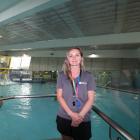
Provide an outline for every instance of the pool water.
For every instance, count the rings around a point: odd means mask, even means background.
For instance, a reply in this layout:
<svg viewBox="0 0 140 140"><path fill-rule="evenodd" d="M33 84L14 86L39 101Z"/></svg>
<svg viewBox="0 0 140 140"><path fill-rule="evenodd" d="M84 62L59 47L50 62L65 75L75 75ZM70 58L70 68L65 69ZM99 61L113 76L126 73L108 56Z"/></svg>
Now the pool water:
<svg viewBox="0 0 140 140"><path fill-rule="evenodd" d="M35 99L22 99L6 100L3 105L0 109L0 127L1 125L0 137L3 140L47 140L52 138L56 138L61 137L56 128L55 118L57 113L58 105L57 101L53 98L42 98ZM138 139L139 137L139 128L140 124L139 119L139 106L140 96L132 94L124 93L117 91L113 90L109 90L101 88L97 88L95 104L101 111L105 113L128 131L134 136ZM35 83L34 84L28 83L22 84L17 84L6 86L0 86L0 96L26 95L47 95L49 93L55 94L55 88L56 84L54 83L39 84ZM92 115L92 130L93 138L90 140L108 140L108 126L97 114L93 112Z"/></svg>
<svg viewBox="0 0 140 140"><path fill-rule="evenodd" d="M127 93L128 92L122 92L114 90L106 89L102 88L98 88L97 90L95 104L99 109L107 115L118 124L125 129L133 136L138 140L140 139L139 137L140 133L140 93L139 95ZM94 123L97 124L99 123L99 127L98 125L96 129L96 124L93 128L93 130L99 130L99 132L97 134L99 135L99 133L102 135L102 138L110 139L108 137L108 133L103 133L101 134L100 132L106 130L104 129L109 129L107 125L107 124L104 123L102 119L98 120L99 118L97 115L93 120L92 122L96 122ZM99 139L101 139L100 136L99 137ZM117 133L116 135L118 135ZM96 133L95 134L96 136Z"/></svg>

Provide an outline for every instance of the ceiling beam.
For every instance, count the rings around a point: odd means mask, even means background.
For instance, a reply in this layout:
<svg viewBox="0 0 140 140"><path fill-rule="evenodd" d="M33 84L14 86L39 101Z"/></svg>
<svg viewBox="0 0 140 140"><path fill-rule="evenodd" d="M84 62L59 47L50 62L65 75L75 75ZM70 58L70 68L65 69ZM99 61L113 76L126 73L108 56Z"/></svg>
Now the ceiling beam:
<svg viewBox="0 0 140 140"><path fill-rule="evenodd" d="M140 58L140 52L139 52L136 50L93 50L95 51L89 50L84 50L84 57L87 57L92 54L96 54L98 56L95 58ZM8 56L9 55L14 56L22 56L24 54L30 55L32 57L56 57L54 58L61 57L65 57L66 55L66 50L60 50L62 51L58 50L56 51L54 50L36 50L32 51L23 51L13 52L9 52Z"/></svg>
<svg viewBox="0 0 140 140"><path fill-rule="evenodd" d="M46 10L47 9L63 3L68 1L70 0L25 0L18 3L10 8L0 13L0 25L2 25L10 22L13 21L25 18L26 17L31 15L44 9Z"/></svg>
<svg viewBox="0 0 140 140"><path fill-rule="evenodd" d="M140 38L139 40L140 34L140 32L132 32L130 33L111 34L107 35L93 36L77 38L59 39L54 40L42 41L41 41L30 43L17 44L11 45L0 46L0 50L3 51L16 49L20 50L25 49L29 49L29 48L33 49L50 48L64 47L81 46L100 45L107 45L124 44L131 44L140 43Z"/></svg>

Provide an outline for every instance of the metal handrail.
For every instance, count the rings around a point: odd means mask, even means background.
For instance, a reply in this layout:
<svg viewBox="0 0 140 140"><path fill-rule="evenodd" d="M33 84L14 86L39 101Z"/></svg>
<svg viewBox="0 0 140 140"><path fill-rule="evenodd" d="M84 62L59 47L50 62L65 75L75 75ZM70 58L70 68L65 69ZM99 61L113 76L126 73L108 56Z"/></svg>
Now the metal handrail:
<svg viewBox="0 0 140 140"><path fill-rule="evenodd" d="M132 136L128 131L123 128L118 124L114 121L101 111L95 106L94 107L93 105L92 110L96 113L106 122L108 122L106 123L110 125L108 126L110 126L115 130L122 136L126 139L129 140L138 140Z"/></svg>
<svg viewBox="0 0 140 140"><path fill-rule="evenodd" d="M43 98L52 97L56 97L56 94L49 94L45 95L14 95L16 96L12 95L14 96L0 97L0 101L12 99L16 99L29 98Z"/></svg>

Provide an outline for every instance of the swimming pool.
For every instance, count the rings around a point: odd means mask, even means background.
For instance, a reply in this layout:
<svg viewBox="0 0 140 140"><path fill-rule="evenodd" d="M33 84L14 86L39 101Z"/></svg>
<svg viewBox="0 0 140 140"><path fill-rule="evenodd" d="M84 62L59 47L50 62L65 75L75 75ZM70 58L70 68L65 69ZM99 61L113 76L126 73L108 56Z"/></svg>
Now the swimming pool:
<svg viewBox="0 0 140 140"><path fill-rule="evenodd" d="M57 131L55 121L56 114L58 107L58 103L54 98L32 99L25 99L20 99L10 100L4 101L3 105L0 109L0 123L1 127L0 136L3 140L47 140L53 138L57 138L61 136ZM108 115L123 127L126 129L134 136L138 139L139 135L139 104L140 96L132 94L125 93L118 91L101 88L97 88L97 92L96 96L95 105L102 111ZM41 94L46 95L49 93L55 93L55 83L38 84L36 83L33 84L29 83L22 84L17 84L6 86L0 86L0 96L24 95L35 95ZM92 115L92 127L94 140L108 140L108 126L98 115L93 112Z"/></svg>

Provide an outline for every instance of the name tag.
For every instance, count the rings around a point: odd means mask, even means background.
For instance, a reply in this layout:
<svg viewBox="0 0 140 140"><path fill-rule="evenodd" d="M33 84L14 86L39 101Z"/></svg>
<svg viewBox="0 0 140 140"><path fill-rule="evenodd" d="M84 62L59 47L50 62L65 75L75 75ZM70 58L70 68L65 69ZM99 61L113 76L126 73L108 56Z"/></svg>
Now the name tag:
<svg viewBox="0 0 140 140"><path fill-rule="evenodd" d="M79 84L82 85L87 85L87 82L82 81L84 82L80 81Z"/></svg>

